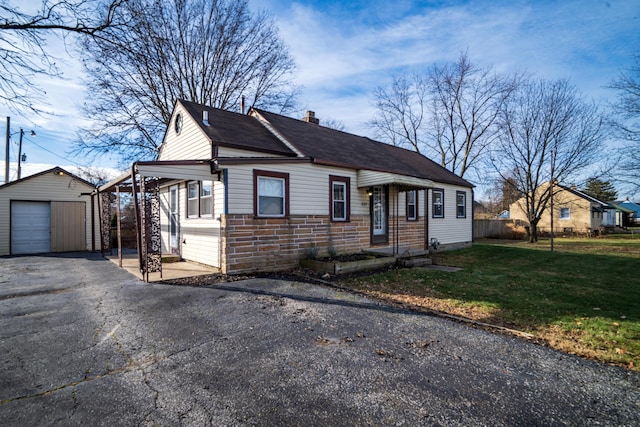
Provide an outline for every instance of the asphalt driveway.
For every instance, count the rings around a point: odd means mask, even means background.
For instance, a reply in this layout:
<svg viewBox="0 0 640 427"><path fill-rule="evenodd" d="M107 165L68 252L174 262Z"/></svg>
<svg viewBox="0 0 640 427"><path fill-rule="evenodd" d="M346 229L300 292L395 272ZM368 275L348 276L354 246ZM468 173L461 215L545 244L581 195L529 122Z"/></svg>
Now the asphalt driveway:
<svg viewBox="0 0 640 427"><path fill-rule="evenodd" d="M310 284L262 279L255 279L200 288L143 283L99 256L73 253L67 256L0 258L0 426L72 425L449 425L640 425L640 374L584 360L514 338L477 330L445 319L409 312L347 293Z"/></svg>

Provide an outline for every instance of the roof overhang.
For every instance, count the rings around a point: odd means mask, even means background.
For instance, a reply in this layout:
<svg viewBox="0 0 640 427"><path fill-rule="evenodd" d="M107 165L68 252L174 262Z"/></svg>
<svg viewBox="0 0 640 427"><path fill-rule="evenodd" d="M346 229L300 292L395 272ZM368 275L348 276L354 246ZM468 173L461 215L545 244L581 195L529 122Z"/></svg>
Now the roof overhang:
<svg viewBox="0 0 640 427"><path fill-rule="evenodd" d="M160 180L211 180L213 175L217 175L216 166L214 162L207 160L186 160L182 161L144 161L133 163L133 169L137 175L147 178L156 178ZM113 191L117 187L130 185L132 172L127 172L98 188L100 192L109 191Z"/></svg>
<svg viewBox="0 0 640 427"><path fill-rule="evenodd" d="M431 188L435 187L434 182L428 179L414 177L387 172L374 171L370 170L359 170L357 174L357 187L361 188L379 185L395 185L407 190Z"/></svg>

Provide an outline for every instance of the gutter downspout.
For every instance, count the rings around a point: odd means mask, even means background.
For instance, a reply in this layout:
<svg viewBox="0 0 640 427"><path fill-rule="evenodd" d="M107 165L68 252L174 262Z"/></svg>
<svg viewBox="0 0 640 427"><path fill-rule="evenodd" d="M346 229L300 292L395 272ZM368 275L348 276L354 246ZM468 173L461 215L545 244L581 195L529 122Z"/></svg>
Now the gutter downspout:
<svg viewBox="0 0 640 427"><path fill-rule="evenodd" d="M222 169L222 177L224 192L224 206L223 213L225 218L224 237L224 246L222 240L223 232L222 221L221 217L220 231L220 235L219 256L219 267L222 273L226 273L226 256L225 259L225 267L223 271L222 259L223 261L223 247L225 250L225 256L226 254L227 240L227 236L226 223L228 219L229 205L228 182L228 169L224 168L226 169Z"/></svg>
<svg viewBox="0 0 640 427"><path fill-rule="evenodd" d="M429 188L425 188L424 193L424 213L425 219L424 224L425 232L424 249L427 250L429 249L429 213L428 209L429 205L428 198L429 192Z"/></svg>
<svg viewBox="0 0 640 427"><path fill-rule="evenodd" d="M471 208L472 206L471 213L471 223L472 239L472 243L475 242L475 219L474 221L475 215L475 205L474 207L475 195L474 190L475 189L471 188Z"/></svg>

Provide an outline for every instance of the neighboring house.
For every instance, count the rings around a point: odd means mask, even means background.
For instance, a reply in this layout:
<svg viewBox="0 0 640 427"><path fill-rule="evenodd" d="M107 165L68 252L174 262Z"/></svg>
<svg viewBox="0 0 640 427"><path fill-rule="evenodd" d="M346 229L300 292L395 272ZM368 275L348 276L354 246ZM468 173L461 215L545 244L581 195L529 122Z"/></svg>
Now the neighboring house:
<svg viewBox="0 0 640 427"><path fill-rule="evenodd" d="M99 222L96 209L91 195L96 189L93 185L59 167L53 168L0 186L0 255L11 255L75 251L96 250L99 240Z"/></svg>
<svg viewBox="0 0 640 427"><path fill-rule="evenodd" d="M629 224L627 225L634 226L640 226L640 205L636 203L632 202L628 199L622 202L616 204L621 207L630 211L629 216Z"/></svg>
<svg viewBox="0 0 640 427"><path fill-rule="evenodd" d="M472 241L472 219L473 185L418 153L347 133L320 126L312 111L302 121L252 108L247 115L221 110L185 101L177 101L156 161L136 162L131 172L99 188L104 201L111 192L133 190L134 195L141 193L140 266L142 271L157 271L160 253L175 253L184 259L218 267L225 273L284 270L296 267L300 259L314 253L324 257L329 250L344 254L376 249L397 253L410 249L425 251L435 238L443 249L469 246Z"/></svg>
<svg viewBox="0 0 640 427"><path fill-rule="evenodd" d="M617 202L609 202L610 209L606 210L604 219L603 220L603 225L609 227L626 227L630 225L630 219L634 213L634 211L620 205L621 202L615 201Z"/></svg>
<svg viewBox="0 0 640 427"><path fill-rule="evenodd" d="M489 219L493 217L492 213L487 208L485 205L475 200L474 199L473 206L474 219Z"/></svg>
<svg viewBox="0 0 640 427"><path fill-rule="evenodd" d="M510 211L508 210L502 210L496 217L497 219L506 220L510 219Z"/></svg>
<svg viewBox="0 0 640 427"><path fill-rule="evenodd" d="M610 205L572 187L554 185L553 213L554 233L570 232L583 233L591 233L599 229L603 222L607 210L612 209ZM525 199L522 198L510 205L510 218L528 222L525 205ZM539 232L549 232L551 228L551 217L548 206L542 215L537 227Z"/></svg>

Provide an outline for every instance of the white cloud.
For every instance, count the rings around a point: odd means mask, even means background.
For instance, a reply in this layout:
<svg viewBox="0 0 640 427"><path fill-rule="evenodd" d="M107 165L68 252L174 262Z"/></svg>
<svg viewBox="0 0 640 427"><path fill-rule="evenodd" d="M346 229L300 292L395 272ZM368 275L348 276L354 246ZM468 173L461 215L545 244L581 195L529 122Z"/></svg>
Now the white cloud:
<svg viewBox="0 0 640 427"><path fill-rule="evenodd" d="M630 61L632 52L640 47L640 34L637 30L638 8L633 2L570 1L566 2L532 1L483 1L448 3L435 7L412 1L414 9L407 9L407 1L398 6L400 10L372 26L368 16L361 10L348 16L344 14L348 6L340 7L337 2L304 3L262 0L261 4L272 11L277 18L281 33L298 65L298 83L304 86L302 102L319 115L343 120L350 132L367 134L363 123L375 113L370 106L372 92L376 86L387 84L393 75L414 68L427 67L434 63L456 60L461 51L468 50L471 60L483 66L493 66L499 72L528 71L538 77L551 79L568 78L587 96L598 99L606 95L606 85L624 63ZM370 1L367 7L371 11L391 3L382 1Z"/></svg>

